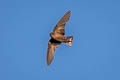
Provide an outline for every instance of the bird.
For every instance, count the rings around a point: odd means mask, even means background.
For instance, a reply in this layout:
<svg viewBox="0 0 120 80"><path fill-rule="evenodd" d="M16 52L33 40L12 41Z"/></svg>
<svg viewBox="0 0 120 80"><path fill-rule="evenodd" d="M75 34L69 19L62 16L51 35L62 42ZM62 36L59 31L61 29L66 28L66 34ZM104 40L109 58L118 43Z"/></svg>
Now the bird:
<svg viewBox="0 0 120 80"><path fill-rule="evenodd" d="M64 34L65 36L65 26L67 21L69 20L71 12L72 11L68 10L56 25L54 29L53 28L53 32L50 33L50 35L51 39L48 41L47 56L47 65L49 66L51 63L54 57L54 55L56 48L58 48L61 43L65 43L69 46L73 46L72 45L73 36L66 36L65 38Z"/></svg>

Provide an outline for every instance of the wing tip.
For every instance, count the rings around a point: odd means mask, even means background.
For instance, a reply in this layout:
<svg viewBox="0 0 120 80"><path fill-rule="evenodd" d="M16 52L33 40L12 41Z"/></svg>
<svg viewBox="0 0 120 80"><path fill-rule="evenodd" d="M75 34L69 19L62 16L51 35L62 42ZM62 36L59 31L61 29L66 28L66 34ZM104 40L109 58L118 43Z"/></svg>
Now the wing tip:
<svg viewBox="0 0 120 80"><path fill-rule="evenodd" d="M69 12L71 12L70 8L68 11Z"/></svg>
<svg viewBox="0 0 120 80"><path fill-rule="evenodd" d="M47 66L50 66L50 63L47 62Z"/></svg>
<svg viewBox="0 0 120 80"><path fill-rule="evenodd" d="M68 10L67 13L71 13L71 10Z"/></svg>
<svg viewBox="0 0 120 80"><path fill-rule="evenodd" d="M51 66L50 65L52 61L53 60L49 60L47 57L47 66Z"/></svg>

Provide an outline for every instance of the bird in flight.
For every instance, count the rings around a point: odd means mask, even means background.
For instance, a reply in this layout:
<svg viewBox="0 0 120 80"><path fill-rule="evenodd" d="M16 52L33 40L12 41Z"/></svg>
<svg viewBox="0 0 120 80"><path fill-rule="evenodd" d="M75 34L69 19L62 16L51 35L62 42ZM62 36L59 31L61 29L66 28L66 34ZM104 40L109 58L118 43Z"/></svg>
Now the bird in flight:
<svg viewBox="0 0 120 80"><path fill-rule="evenodd" d="M71 11L69 10L60 20L56 25L53 31L53 32L50 33L50 37L52 38L48 41L47 57L47 65L49 66L51 63L54 57L54 53L57 47L58 49L59 46L62 42L68 44L66 45L72 46L72 44L73 36L69 36L65 37L64 34L65 36L65 25L67 21L68 21L70 17Z"/></svg>

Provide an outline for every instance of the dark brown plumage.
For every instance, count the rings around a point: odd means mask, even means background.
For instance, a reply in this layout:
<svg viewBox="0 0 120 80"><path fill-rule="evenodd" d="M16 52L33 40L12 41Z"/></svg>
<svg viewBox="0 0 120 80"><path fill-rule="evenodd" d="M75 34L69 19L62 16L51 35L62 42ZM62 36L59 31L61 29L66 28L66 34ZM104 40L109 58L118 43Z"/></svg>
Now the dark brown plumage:
<svg viewBox="0 0 120 80"><path fill-rule="evenodd" d="M69 36L67 37L63 36L65 35L65 29L64 28L66 23L69 19L71 11L69 10L60 20L56 25L53 31L53 32L50 33L50 36L51 38L48 43L47 57L47 64L50 65L54 57L54 53L56 49L56 47L57 49L62 42L63 42L70 46L72 46L72 44L73 36Z"/></svg>

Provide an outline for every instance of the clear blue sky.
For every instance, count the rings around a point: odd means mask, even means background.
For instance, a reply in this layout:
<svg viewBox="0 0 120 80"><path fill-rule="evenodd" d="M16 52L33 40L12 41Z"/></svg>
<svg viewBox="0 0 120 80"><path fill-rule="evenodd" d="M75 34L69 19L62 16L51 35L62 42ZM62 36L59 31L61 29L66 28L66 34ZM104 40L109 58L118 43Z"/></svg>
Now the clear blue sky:
<svg viewBox="0 0 120 80"><path fill-rule="evenodd" d="M0 2L0 80L120 80L120 0L58 0L2 0ZM54 59L50 67L47 67L46 62L46 56L48 40L50 39L49 34L53 29L56 24L60 19L68 10L71 10L71 16L69 21L66 26L66 35L74 35L73 47L70 47L65 44L63 44L56 50Z"/></svg>

